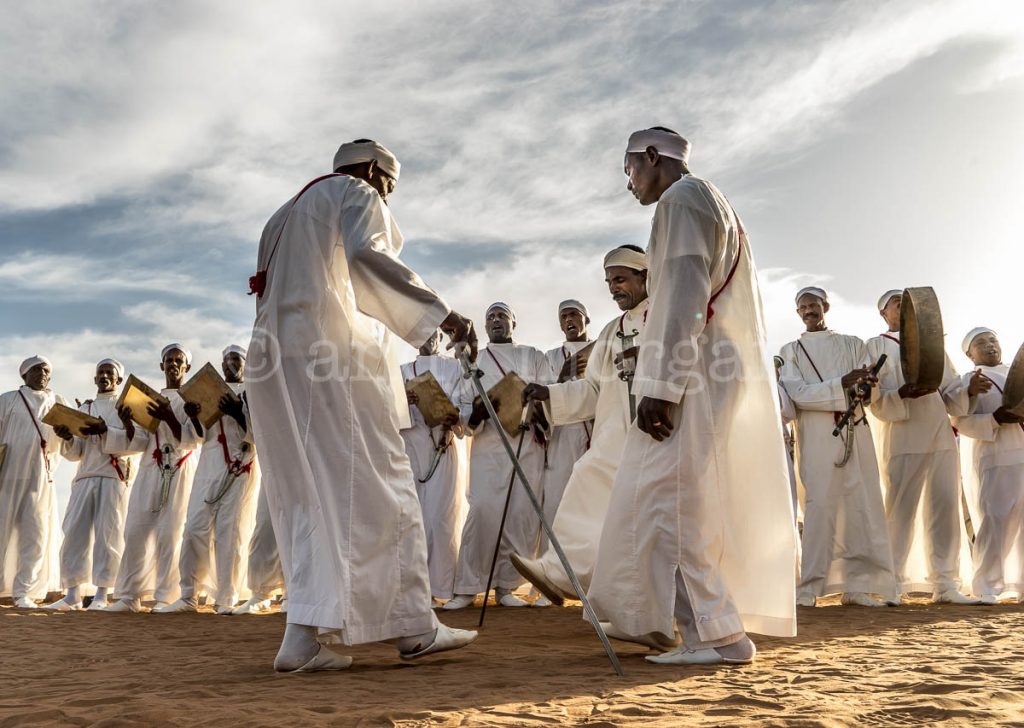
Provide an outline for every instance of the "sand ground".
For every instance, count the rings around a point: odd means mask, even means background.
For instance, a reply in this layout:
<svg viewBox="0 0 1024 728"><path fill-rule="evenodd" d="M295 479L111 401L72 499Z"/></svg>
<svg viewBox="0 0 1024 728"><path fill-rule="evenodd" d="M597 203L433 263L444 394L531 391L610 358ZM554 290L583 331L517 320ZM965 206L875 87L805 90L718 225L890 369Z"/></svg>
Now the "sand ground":
<svg viewBox="0 0 1024 728"><path fill-rule="evenodd" d="M578 606L546 609L491 609L481 638L470 648L410 664L399 660L393 647L377 644L345 650L357 660L348 672L294 676L274 674L270 667L284 624L284 615L218 617L210 613L175 615L58 614L0 607L0 726L45 725L108 726L215 725L219 726L350 725L533 726L568 725L781 725L816 726L953 724L1024 725L1024 606L962 607L916 601L897 610L831 606L800 610L800 635L794 639L759 638L760 659L753 666L725 668L662 667L644 662L645 649L616 642L626 677L616 678ZM470 627L476 624L477 610L440 614L451 626Z"/></svg>

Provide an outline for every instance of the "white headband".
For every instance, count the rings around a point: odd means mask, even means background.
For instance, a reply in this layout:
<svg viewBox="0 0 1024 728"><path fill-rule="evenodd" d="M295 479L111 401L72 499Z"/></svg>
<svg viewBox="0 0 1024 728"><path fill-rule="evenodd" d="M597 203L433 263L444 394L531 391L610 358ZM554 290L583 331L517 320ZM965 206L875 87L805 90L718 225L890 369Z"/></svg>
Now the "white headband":
<svg viewBox="0 0 1024 728"><path fill-rule="evenodd" d="M634 270L648 270L648 263L646 254L627 248L615 248L605 255L603 266L605 269L612 267L625 267Z"/></svg>
<svg viewBox="0 0 1024 728"><path fill-rule="evenodd" d="M968 354L971 345L976 337L985 333L990 333L995 336L997 336L995 331L986 327L976 327L969 332L964 338L962 342L962 349L966 355Z"/></svg>
<svg viewBox="0 0 1024 728"><path fill-rule="evenodd" d="M513 323L516 321L515 311L507 304L499 301L494 303L489 306L485 314L485 318L494 310L500 310L507 313Z"/></svg>
<svg viewBox="0 0 1024 728"><path fill-rule="evenodd" d="M584 317L589 318L589 314L584 304L576 299L568 299L561 302L558 307L558 313L560 314L567 309L574 309L582 313Z"/></svg>
<svg viewBox="0 0 1024 728"><path fill-rule="evenodd" d="M192 361L192 353L180 343L171 343L164 347L161 353L161 363L170 351L176 350L180 351L185 355L186 365L190 365Z"/></svg>
<svg viewBox="0 0 1024 728"><path fill-rule="evenodd" d="M44 364L50 367L52 372L52 364L48 359L42 356L36 355L23 361L19 368L19 374L22 378L31 369L37 365Z"/></svg>
<svg viewBox="0 0 1024 728"><path fill-rule="evenodd" d="M878 300L877 306L880 313L885 308L893 297L899 296L901 297L903 293L903 289L892 289L883 294Z"/></svg>
<svg viewBox="0 0 1024 728"><path fill-rule="evenodd" d="M242 359L247 359L247 350L239 345L230 345L223 350L222 354L222 358L224 358L230 353L235 353L239 354Z"/></svg>
<svg viewBox="0 0 1024 728"><path fill-rule="evenodd" d="M350 142L341 145L335 155L333 168L336 172L341 167L375 160L382 171L389 175L397 181L400 173L400 165L396 157L382 145L373 141L365 142Z"/></svg>
<svg viewBox="0 0 1024 728"><path fill-rule="evenodd" d="M123 365L117 360L110 358L105 358L98 362L96 366L97 371L102 365L111 365L115 370L117 378L123 379L125 371Z"/></svg>
<svg viewBox="0 0 1024 728"><path fill-rule="evenodd" d="M684 138L674 133L656 129L649 129L634 132L629 138L626 153L644 152L648 147L654 147L660 155L680 160L687 165L690 151L690 143Z"/></svg>
<svg viewBox="0 0 1024 728"><path fill-rule="evenodd" d="M799 305L799 301L802 296L806 294L810 294L818 298L824 302L828 302L828 295L824 289L814 286L809 286L801 289L797 292L795 299L796 304Z"/></svg>

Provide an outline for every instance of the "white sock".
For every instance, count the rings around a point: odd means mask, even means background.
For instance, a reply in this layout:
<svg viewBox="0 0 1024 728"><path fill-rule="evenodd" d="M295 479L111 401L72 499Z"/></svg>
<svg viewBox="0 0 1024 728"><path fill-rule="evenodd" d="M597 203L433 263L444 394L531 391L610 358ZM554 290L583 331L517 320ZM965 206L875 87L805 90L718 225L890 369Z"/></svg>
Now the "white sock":
<svg viewBox="0 0 1024 728"><path fill-rule="evenodd" d="M108 587L98 587L96 592L94 596L94 601L105 602L107 601Z"/></svg>
<svg viewBox="0 0 1024 728"><path fill-rule="evenodd" d="M67 589L64 599L67 604L72 605L82 601L79 594L80 590L80 586L72 586Z"/></svg>
<svg viewBox="0 0 1024 728"><path fill-rule="evenodd" d="M317 631L316 627L288 623L282 642L274 662L275 671L290 671L300 668L311 660L318 653Z"/></svg>

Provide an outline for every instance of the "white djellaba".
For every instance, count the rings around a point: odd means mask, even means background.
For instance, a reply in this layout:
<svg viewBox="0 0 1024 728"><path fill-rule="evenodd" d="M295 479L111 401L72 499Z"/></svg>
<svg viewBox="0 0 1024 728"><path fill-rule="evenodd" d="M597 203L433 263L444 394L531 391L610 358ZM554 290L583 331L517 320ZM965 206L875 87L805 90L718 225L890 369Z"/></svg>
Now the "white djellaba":
<svg viewBox="0 0 1024 728"><path fill-rule="evenodd" d="M742 638L744 632L789 636L795 634L794 569L796 538L783 450L778 399L766 344L760 294L750 246L736 216L722 194L709 183L686 173L662 194L655 211L648 250L650 307L647 325L642 333L634 387L635 395L676 402L672 435L660 442L632 425L614 484L589 595L600 619L610 622L615 632L633 636L654 634L673 642L677 622L686 649L697 658ZM669 653L657 662L688 662L691 656ZM711 320L709 304L716 293Z"/></svg>
<svg viewBox="0 0 1024 728"><path fill-rule="evenodd" d="M416 489L422 512L426 539L431 592L435 599L449 599L453 596L460 541L467 510L466 493L469 475L467 442L464 438L464 420L449 429L440 426L428 427L419 409L413 405L410 409L411 426L401 431L415 480ZM437 355L418 355L414 361L402 365L402 378L407 381L428 371L432 373L441 388L457 407L463 380L461 364L453 358ZM441 445L444 440L448 444L430 477L426 477L435 457L435 448Z"/></svg>
<svg viewBox="0 0 1024 728"><path fill-rule="evenodd" d="M17 390L0 395L0 442L7 445L6 459L0 471L0 597L11 596L19 607L32 607L49 592L59 589L59 559L60 533L55 492L51 474L59 462L62 440L40 419L57 403L66 404L64 399L47 388L39 391L24 385ZM23 377L33 365L50 362L42 357L32 357L21 364L20 373Z"/></svg>

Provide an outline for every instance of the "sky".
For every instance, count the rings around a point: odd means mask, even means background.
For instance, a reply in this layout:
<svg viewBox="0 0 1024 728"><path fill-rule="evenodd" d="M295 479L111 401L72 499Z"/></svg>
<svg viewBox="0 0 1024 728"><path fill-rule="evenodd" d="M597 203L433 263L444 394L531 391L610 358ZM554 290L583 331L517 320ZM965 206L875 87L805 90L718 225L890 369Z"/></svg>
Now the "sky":
<svg viewBox="0 0 1024 728"><path fill-rule="evenodd" d="M653 208L642 208L626 190L621 159L629 132L655 125L669 126L690 139L692 173L711 180L730 198L750 233L773 351L801 333L792 295L803 285L820 284L831 292L830 328L868 338L883 330L874 303L883 290L933 285L942 305L948 350L959 369L970 367L958 346L968 328L985 324L1000 332L1008 360L1024 338L1018 303L1024 223L1019 176L1024 164L1024 5L1017 0L805 2L301 2L0 2L0 244L0 391L19 386L18 362L38 352L54 361L53 388L69 399L90 396L95 362L110 355L159 388L159 349L173 340L190 346L198 364L218 360L227 343L247 344L255 307L246 293L262 228L269 216L309 180L327 171L339 143L368 136L386 144L402 162L401 180L389 202L407 241L402 257L457 310L480 322L487 304L502 299L517 309L517 340L546 349L558 344L557 303L571 296L588 304L594 333L617 311L603 284L602 254L623 242L646 245Z"/></svg>

